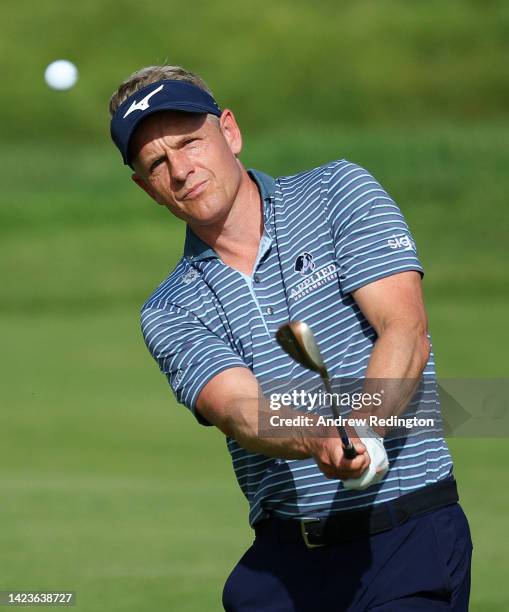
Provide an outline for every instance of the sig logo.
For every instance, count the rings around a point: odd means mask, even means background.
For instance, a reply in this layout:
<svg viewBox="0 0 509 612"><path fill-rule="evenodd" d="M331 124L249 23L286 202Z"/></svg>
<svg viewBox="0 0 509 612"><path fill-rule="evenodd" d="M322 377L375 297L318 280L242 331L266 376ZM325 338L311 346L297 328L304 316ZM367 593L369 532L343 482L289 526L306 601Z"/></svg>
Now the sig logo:
<svg viewBox="0 0 509 612"><path fill-rule="evenodd" d="M392 238L388 239L387 244L392 249L400 249L406 251L416 251L415 243L413 241L408 235L404 234L397 236L393 234Z"/></svg>

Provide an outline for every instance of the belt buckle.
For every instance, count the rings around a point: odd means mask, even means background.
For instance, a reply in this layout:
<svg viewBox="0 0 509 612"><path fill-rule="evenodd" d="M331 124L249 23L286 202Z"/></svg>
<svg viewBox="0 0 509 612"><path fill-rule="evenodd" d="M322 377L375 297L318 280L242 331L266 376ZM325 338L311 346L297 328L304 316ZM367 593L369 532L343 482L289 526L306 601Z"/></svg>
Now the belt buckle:
<svg viewBox="0 0 509 612"><path fill-rule="evenodd" d="M326 544L314 544L309 541L309 535L305 526L311 523L319 523L321 522L319 518L311 518L309 519L303 519L300 521L301 533L303 540L305 544L308 549L312 549L322 547Z"/></svg>

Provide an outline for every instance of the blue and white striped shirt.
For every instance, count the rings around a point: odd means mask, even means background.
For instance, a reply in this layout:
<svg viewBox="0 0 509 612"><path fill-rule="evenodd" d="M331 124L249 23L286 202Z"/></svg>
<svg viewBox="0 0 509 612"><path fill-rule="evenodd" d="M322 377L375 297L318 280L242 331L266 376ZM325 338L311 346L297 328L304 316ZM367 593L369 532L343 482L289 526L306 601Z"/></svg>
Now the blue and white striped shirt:
<svg viewBox="0 0 509 612"><path fill-rule="evenodd" d="M188 229L184 254L173 271L142 306L142 330L148 348L168 380L177 400L188 407L203 422L195 411L197 397L209 380L230 367L247 367L254 373L264 391L276 380L294 381L309 374L282 351L274 340L278 326L291 320L304 320L312 327L332 379L363 378L377 334L351 297L352 291L376 280L407 270L422 271L412 236L399 208L374 178L361 167L341 159L309 171L275 180L259 171L249 171L260 191L264 205L264 232L252 278L224 264L214 251ZM385 443L391 467L382 482L362 491L345 490L339 480L327 480L312 460L282 460L246 451L234 439L226 438L238 482L249 502L251 525L269 515L298 518L316 516L381 503L446 477L452 470L451 456L439 430L421 435L388 434ZM418 399L419 416L440 418L439 396L431 386ZM423 372L424 380L435 380L433 352Z"/></svg>

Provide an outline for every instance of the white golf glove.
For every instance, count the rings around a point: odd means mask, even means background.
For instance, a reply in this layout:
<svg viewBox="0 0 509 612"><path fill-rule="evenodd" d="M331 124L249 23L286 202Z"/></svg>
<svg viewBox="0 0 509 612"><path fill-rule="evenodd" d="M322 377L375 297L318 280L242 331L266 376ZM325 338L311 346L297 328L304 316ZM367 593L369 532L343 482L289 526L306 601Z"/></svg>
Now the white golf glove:
<svg viewBox="0 0 509 612"><path fill-rule="evenodd" d="M366 488L381 481L387 473L389 465L387 454L383 442L383 438L367 426L363 427L357 425L355 429L361 441L366 448L371 460L370 464L359 478L343 480L343 484L344 488L349 489L361 490Z"/></svg>

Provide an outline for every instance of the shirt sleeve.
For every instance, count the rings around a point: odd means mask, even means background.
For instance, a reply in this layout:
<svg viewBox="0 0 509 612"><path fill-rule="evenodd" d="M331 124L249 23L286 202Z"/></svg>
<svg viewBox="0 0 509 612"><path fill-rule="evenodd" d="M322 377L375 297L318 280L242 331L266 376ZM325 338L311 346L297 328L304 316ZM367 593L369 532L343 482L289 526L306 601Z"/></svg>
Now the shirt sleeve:
<svg viewBox="0 0 509 612"><path fill-rule="evenodd" d="M196 412L196 402L200 392L207 383L215 376L226 369L234 367L247 367L244 361L221 338L206 327L196 316L177 306L171 305L164 308L147 307L142 310L141 317L142 332L148 349L165 375L178 402L188 407L202 425L211 425Z"/></svg>
<svg viewBox="0 0 509 612"><path fill-rule="evenodd" d="M327 207L332 229L335 253L339 268L339 277L343 292L349 293L365 285L380 279L403 271L414 270L424 275L423 269L418 257L415 242L401 211L397 205L371 174L357 165L343 160L334 164L327 179Z"/></svg>

